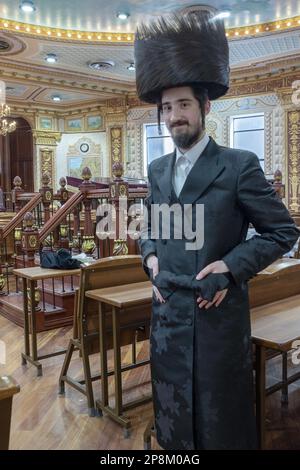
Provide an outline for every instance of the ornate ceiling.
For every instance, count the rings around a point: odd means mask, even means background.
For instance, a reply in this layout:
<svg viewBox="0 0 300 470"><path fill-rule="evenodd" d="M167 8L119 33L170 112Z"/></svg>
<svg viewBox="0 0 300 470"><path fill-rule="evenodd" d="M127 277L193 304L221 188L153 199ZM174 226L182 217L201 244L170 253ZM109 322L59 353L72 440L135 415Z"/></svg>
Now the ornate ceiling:
<svg viewBox="0 0 300 470"><path fill-rule="evenodd" d="M101 102L109 98L135 93L134 73L127 68L133 60L133 41L135 28L142 20L146 21L155 15L164 14L200 3L183 0L179 2L167 0L162 7L162 0L129 0L125 1L79 0L34 0L36 11L27 15L19 9L20 0L0 1L0 64L0 78L6 82L7 91L7 100L12 103L29 103L33 105L58 109L62 109ZM231 10L231 15L225 21L230 47L230 62L233 76L243 73L251 74L260 71L275 73L277 67L300 67L300 2L296 0L229 0L219 1L207 1L210 7ZM90 62L109 61L114 64L108 69L94 70L89 67ZM118 20L116 13L120 11L128 12L131 16L125 21ZM44 58L50 53L57 55L57 62L49 65ZM60 103L54 103L52 98L55 94L61 97Z"/></svg>

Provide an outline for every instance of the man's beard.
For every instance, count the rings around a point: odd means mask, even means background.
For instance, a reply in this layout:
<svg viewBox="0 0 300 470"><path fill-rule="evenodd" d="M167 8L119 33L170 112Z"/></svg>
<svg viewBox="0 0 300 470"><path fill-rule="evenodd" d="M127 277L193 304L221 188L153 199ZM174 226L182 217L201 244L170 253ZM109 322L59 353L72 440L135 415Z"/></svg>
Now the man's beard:
<svg viewBox="0 0 300 470"><path fill-rule="evenodd" d="M177 147L183 149L188 149L194 145L199 139L201 135L203 130L201 126L199 124L199 127L193 131L189 132L188 131L179 133L172 133L173 129L171 129L171 134L174 142Z"/></svg>

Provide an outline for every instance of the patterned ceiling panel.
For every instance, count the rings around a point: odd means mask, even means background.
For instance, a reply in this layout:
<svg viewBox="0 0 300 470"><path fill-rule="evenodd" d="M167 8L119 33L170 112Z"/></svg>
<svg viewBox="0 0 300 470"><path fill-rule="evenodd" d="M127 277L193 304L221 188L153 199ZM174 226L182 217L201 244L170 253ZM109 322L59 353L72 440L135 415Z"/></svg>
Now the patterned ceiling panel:
<svg viewBox="0 0 300 470"><path fill-rule="evenodd" d="M52 96L60 96L62 100L62 103L66 104L71 103L91 100L95 99L95 96L87 94L67 92L55 89L48 88L46 89L41 89L40 92L35 94L34 101L37 102L49 102L53 103Z"/></svg>
<svg viewBox="0 0 300 470"><path fill-rule="evenodd" d="M283 56L290 54L300 53L300 31L286 33L273 35L263 37L237 41L232 41L230 44L230 61L231 65L235 66L245 62L253 63L265 58L268 59L275 55L278 56Z"/></svg>
<svg viewBox="0 0 300 470"><path fill-rule="evenodd" d="M60 70L62 73L66 71L81 74L89 75L93 78L105 78L133 84L135 79L135 74L127 69L128 66L133 60L134 55L133 46L129 45L112 45L78 44L73 43L69 44L52 41L32 39L25 38L27 47L24 51L13 57L13 61L45 67L49 70ZM251 37L229 41L230 55L230 64L235 68L242 64L259 62L262 60L267 60L274 57L274 55L281 56L296 54L300 54L300 29L287 32L271 34L258 37ZM95 61L111 61L115 65L108 70L96 71L90 68L88 64ZM56 53L58 60L56 63L50 65L45 62L45 56L49 53Z"/></svg>

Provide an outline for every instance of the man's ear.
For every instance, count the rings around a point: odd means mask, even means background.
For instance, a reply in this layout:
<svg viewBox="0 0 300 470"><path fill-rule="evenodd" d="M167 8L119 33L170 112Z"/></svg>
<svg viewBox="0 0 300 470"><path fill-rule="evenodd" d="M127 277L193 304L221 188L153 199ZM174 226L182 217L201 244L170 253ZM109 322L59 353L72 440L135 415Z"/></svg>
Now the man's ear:
<svg viewBox="0 0 300 470"><path fill-rule="evenodd" d="M205 115L206 115L210 112L211 108L211 103L209 99L207 99L205 105Z"/></svg>

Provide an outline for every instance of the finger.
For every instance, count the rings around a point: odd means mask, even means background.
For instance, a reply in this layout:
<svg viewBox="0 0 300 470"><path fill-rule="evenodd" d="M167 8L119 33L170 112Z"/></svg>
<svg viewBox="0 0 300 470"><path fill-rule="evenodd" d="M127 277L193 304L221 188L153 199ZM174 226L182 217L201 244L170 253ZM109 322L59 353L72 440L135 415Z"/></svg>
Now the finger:
<svg viewBox="0 0 300 470"><path fill-rule="evenodd" d="M200 295L197 299L197 303L201 302L203 299Z"/></svg>
<svg viewBox="0 0 300 470"><path fill-rule="evenodd" d="M199 308L204 308L205 306L208 302L207 300L202 300L199 304Z"/></svg>
<svg viewBox="0 0 300 470"><path fill-rule="evenodd" d="M156 298L160 303L165 303L165 301L161 294L160 293L156 286L153 286L153 290Z"/></svg>
<svg viewBox="0 0 300 470"><path fill-rule="evenodd" d="M196 277L196 280L200 280L207 276L210 273L214 271L214 264L216 263L212 263L208 265L199 272Z"/></svg>
<svg viewBox="0 0 300 470"><path fill-rule="evenodd" d="M157 263L153 265L152 273L153 277L153 279L155 278L159 271L158 265Z"/></svg>
<svg viewBox="0 0 300 470"><path fill-rule="evenodd" d="M226 297L227 291L227 289L225 293L224 291L220 296L216 303L216 307L218 307L224 299Z"/></svg>
<svg viewBox="0 0 300 470"><path fill-rule="evenodd" d="M207 310L213 305L213 302L208 302L205 307L206 311Z"/></svg>

